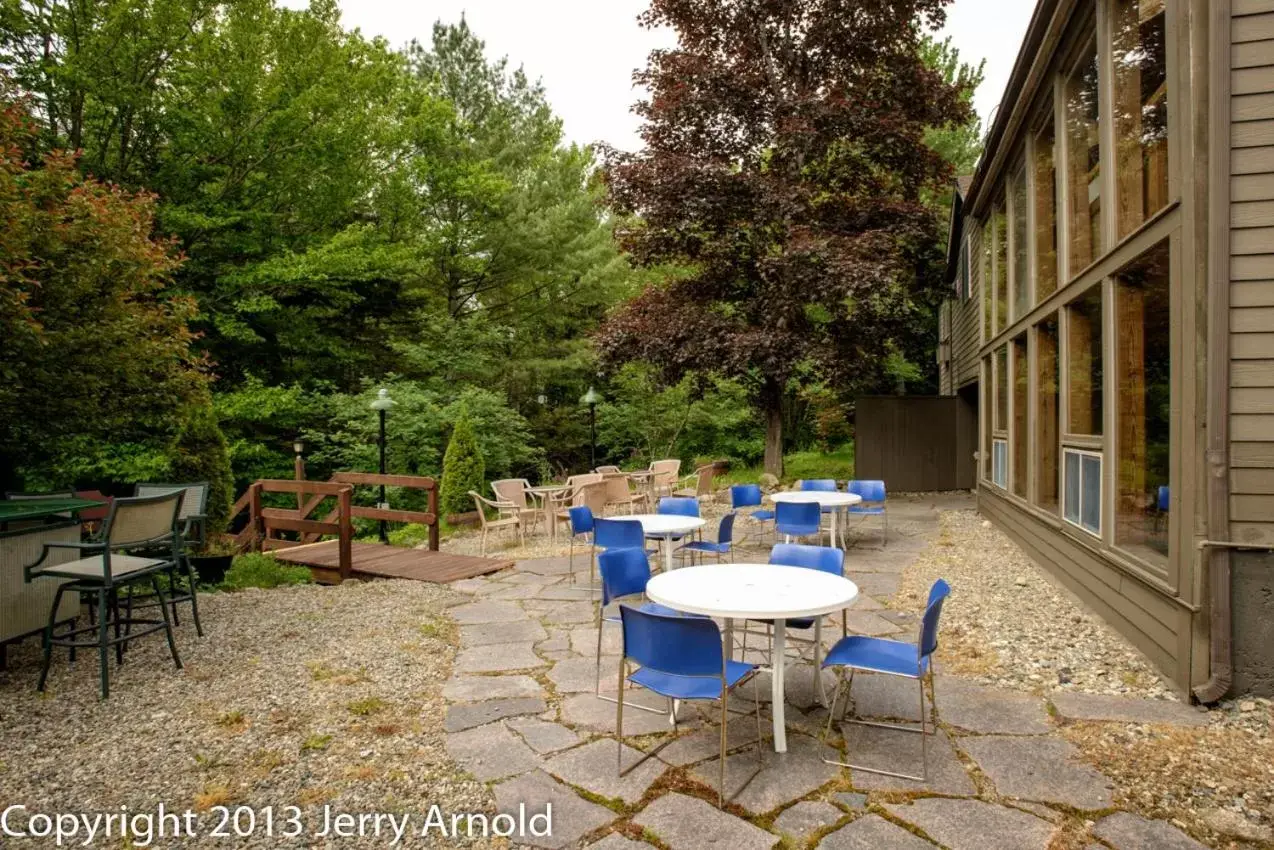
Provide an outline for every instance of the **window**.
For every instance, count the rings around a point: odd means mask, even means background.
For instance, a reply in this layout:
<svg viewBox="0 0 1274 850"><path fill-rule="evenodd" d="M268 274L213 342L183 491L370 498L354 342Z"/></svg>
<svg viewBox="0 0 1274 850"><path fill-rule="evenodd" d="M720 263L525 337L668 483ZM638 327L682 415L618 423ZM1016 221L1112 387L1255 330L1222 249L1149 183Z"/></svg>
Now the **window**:
<svg viewBox="0 0 1274 850"><path fill-rule="evenodd" d="M1164 0L1114 0L1112 15L1113 112L1115 132L1118 235L1124 238L1168 203L1168 106L1166 48L1166 20Z"/></svg>
<svg viewBox="0 0 1274 850"><path fill-rule="evenodd" d="M1066 373L1068 382L1069 404L1067 432L1076 435L1100 436L1102 432L1103 398L1102 305L1102 289L1100 285L1091 288L1067 308L1068 337L1068 360Z"/></svg>
<svg viewBox="0 0 1274 850"><path fill-rule="evenodd" d="M1101 195L1100 165L1098 64L1095 45L1090 44L1066 82L1066 99L1065 108L1067 151L1068 235L1069 275L1073 277L1094 261L1101 248L1100 229Z"/></svg>
<svg viewBox="0 0 1274 850"><path fill-rule="evenodd" d="M992 462L992 482L999 487L1007 489L1007 441L1003 439L995 439L993 443Z"/></svg>
<svg viewBox="0 0 1274 850"><path fill-rule="evenodd" d="M1064 519L1069 522L1095 535L1101 535L1101 481L1102 457L1099 453L1070 449L1064 449Z"/></svg>
<svg viewBox="0 0 1274 850"><path fill-rule="evenodd" d="M1117 335L1118 395L1116 421L1117 492L1115 506L1115 544L1151 562L1167 562L1168 548L1170 389L1170 358L1169 245L1164 241L1115 276L1115 318L1120 331Z"/></svg>
<svg viewBox="0 0 1274 850"><path fill-rule="evenodd" d="M1027 494L1029 451L1028 417L1029 367L1027 355L1027 339L1025 333L1011 343L1013 378L1012 442L1013 450L1012 489L1015 495L1025 498Z"/></svg>
<svg viewBox="0 0 1274 850"><path fill-rule="evenodd" d="M1008 285L1006 214L1002 204L992 214L994 250L993 265L994 296L993 313L993 331L998 334L1007 325Z"/></svg>
<svg viewBox="0 0 1274 850"><path fill-rule="evenodd" d="M993 232L989 221L982 229L980 238L981 254L979 261L979 277L983 307L983 341L989 340L993 336L992 315L993 311L991 282L993 259Z"/></svg>
<svg viewBox="0 0 1274 850"><path fill-rule="evenodd" d="M1055 513L1058 508L1058 462L1059 440L1058 425L1059 413L1058 328L1056 316L1052 316L1038 325L1036 335L1036 362L1037 388L1035 432L1036 436L1036 466L1035 503L1044 509Z"/></svg>
<svg viewBox="0 0 1274 850"><path fill-rule="evenodd" d="M1010 186L1010 211L1012 226L1012 239L1011 244L1012 256L1013 320L1019 319L1029 311L1031 302L1028 269L1027 185L1025 164L1023 164L1012 179Z"/></svg>
<svg viewBox="0 0 1274 850"><path fill-rule="evenodd" d="M1007 346L1001 346L995 353L995 409L993 421L993 431L998 432L1007 432L1008 426L1008 379Z"/></svg>
<svg viewBox="0 0 1274 850"><path fill-rule="evenodd" d="M989 392L982 389L979 393L980 401L980 414L981 448L979 458L980 474L982 479L992 479L992 429L989 420L992 414L989 400L991 396ZM982 362L981 381L981 387L993 388L994 384L993 366L990 358L984 358Z"/></svg>
<svg viewBox="0 0 1274 850"><path fill-rule="evenodd" d="M1036 301L1041 301L1053 293L1057 286L1057 221L1056 217L1057 185L1054 167L1054 126L1051 118L1035 137L1033 155L1034 179L1034 214L1035 270Z"/></svg>

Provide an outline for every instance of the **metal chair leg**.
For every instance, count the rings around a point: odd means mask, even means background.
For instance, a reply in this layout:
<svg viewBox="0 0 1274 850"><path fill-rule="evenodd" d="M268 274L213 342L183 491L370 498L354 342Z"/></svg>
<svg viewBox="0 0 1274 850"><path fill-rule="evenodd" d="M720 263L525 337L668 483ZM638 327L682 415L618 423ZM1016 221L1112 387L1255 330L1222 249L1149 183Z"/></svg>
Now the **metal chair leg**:
<svg viewBox="0 0 1274 850"><path fill-rule="evenodd" d="M173 660L177 669L182 669L183 665L176 646L171 622L164 601L163 593L157 578L157 576L151 575L151 582L160 603L160 609L163 614L164 626L164 630Z"/></svg>
<svg viewBox="0 0 1274 850"><path fill-rule="evenodd" d="M921 730L895 724L872 722L855 719L841 721L857 725L888 729L921 735L922 747L922 764L923 772L920 776L827 759L822 759L825 763L864 772L921 782L928 782L928 767L927 762L928 738L937 733L936 725L931 731L926 723L925 714L923 676L917 677L920 697ZM829 734L834 713L829 710L828 729ZM845 708L847 712L849 703L847 698Z"/></svg>
<svg viewBox="0 0 1274 850"><path fill-rule="evenodd" d="M595 688L595 696L600 700L613 703L617 702L617 698L602 695L600 691L600 670L602 635L602 628L606 621L601 615L600 603L599 604L598 637L597 642ZM634 702L630 707L635 709L663 715L666 710L649 707ZM624 685L624 681L621 675L620 682L621 696ZM675 726L675 711L671 717Z"/></svg>
<svg viewBox="0 0 1274 850"><path fill-rule="evenodd" d="M65 585L60 585L56 591L50 612L49 618L43 633L42 649L43 653L41 671L37 686L38 693L44 691L51 664L53 634L61 599L65 589Z"/></svg>
<svg viewBox="0 0 1274 850"><path fill-rule="evenodd" d="M97 598L99 611L98 636L100 679L100 700L106 700L109 695L109 666L108 662L109 650L108 630L110 614L107 588L103 587L97 590Z"/></svg>

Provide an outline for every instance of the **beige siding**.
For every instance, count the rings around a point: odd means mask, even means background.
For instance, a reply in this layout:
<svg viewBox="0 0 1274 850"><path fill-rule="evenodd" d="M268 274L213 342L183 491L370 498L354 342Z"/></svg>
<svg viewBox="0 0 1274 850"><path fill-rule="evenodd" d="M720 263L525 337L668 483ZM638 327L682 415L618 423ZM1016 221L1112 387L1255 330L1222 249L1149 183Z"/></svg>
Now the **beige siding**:
<svg viewBox="0 0 1274 850"><path fill-rule="evenodd" d="M980 231L975 227L970 243L969 255L971 259L970 287L971 295L968 300L951 303L952 363L954 378L953 392L960 387L978 379L979 322L982 284L979 259L981 248ZM974 222L968 221L965 227L974 227Z"/></svg>
<svg viewBox="0 0 1274 850"><path fill-rule="evenodd" d="M1274 0L1236 0L1233 5L1231 67L1231 197L1230 278L1232 282L1230 321L1231 537L1248 542L1274 542Z"/></svg>

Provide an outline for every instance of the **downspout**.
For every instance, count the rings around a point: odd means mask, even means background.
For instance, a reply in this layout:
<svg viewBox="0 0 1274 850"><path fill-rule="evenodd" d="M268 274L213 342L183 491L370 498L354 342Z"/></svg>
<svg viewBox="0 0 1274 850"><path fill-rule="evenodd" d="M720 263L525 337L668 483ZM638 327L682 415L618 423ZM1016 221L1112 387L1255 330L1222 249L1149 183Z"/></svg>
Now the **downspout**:
<svg viewBox="0 0 1274 850"><path fill-rule="evenodd" d="M1207 535L1212 540L1229 540L1229 390L1230 374L1229 327L1230 261L1229 253L1230 185L1229 165L1230 137L1230 0L1191 4L1197 20L1203 20L1201 6L1210 12L1206 66L1208 81L1208 129L1207 279L1206 462ZM1210 678L1192 690L1200 703L1215 703L1229 691L1233 680L1231 571L1229 547L1215 546L1199 549L1200 563L1209 565Z"/></svg>

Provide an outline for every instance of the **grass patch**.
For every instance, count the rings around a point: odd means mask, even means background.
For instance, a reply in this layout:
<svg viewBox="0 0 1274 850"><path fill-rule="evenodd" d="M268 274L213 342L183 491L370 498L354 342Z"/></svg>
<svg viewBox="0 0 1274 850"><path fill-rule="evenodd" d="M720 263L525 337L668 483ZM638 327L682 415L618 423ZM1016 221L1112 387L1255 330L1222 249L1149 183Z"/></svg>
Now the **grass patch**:
<svg viewBox="0 0 1274 850"><path fill-rule="evenodd" d="M301 745L301 751L325 751L330 745L334 737L329 734L312 734L305 739Z"/></svg>
<svg viewBox="0 0 1274 850"><path fill-rule="evenodd" d="M271 589L282 586L290 586L311 583L311 578L309 568L290 565L279 562L273 556L264 554L244 554L236 557L219 588L232 591L253 588Z"/></svg>
<svg viewBox="0 0 1274 850"><path fill-rule="evenodd" d="M813 450L788 453L784 457L784 474L781 479L783 484L789 485L800 479L833 478L839 480L851 479L854 475L854 444L850 441L829 454ZM739 483L755 483L764 471L762 464L750 467L736 466L714 480L714 486L720 488Z"/></svg>
<svg viewBox="0 0 1274 850"><path fill-rule="evenodd" d="M242 711L237 710L233 710L222 713L215 721L217 726L227 729L237 730L241 730L247 726L247 721Z"/></svg>
<svg viewBox="0 0 1274 850"><path fill-rule="evenodd" d="M205 787L204 793L195 794L194 807L197 811L207 811L216 806L224 806L233 802L234 798L229 788L223 785L210 785Z"/></svg>
<svg viewBox="0 0 1274 850"><path fill-rule="evenodd" d="M351 702L347 707L350 712L358 716L368 716L382 712L387 708L387 703L383 700L377 697L369 697Z"/></svg>

